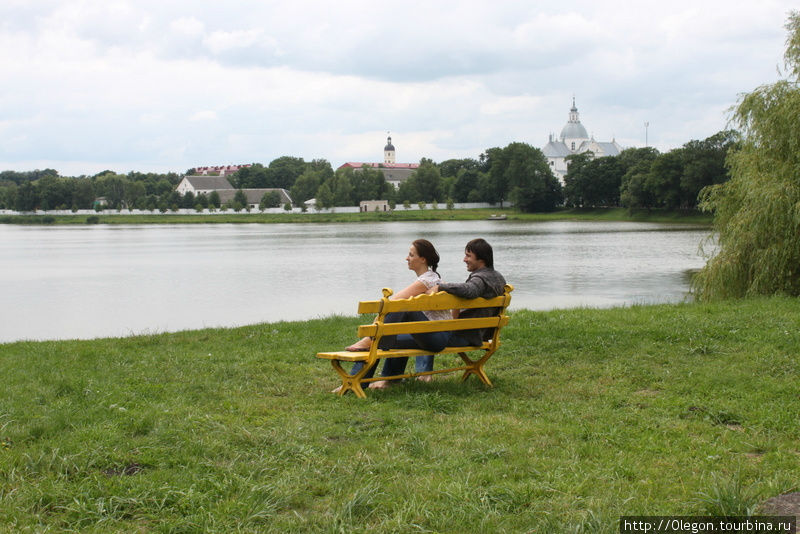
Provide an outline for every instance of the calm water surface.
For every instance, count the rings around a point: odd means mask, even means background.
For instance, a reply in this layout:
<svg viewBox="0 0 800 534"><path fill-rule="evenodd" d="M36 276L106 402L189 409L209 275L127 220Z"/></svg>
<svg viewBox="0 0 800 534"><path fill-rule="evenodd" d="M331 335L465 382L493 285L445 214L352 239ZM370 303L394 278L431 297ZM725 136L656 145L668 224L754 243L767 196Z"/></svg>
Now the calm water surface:
<svg viewBox="0 0 800 534"><path fill-rule="evenodd" d="M698 247L708 234L708 229L646 223L467 221L356 224L156 225L56 227L0 226L0 341L105 337L312 318L334 314L356 314L356 301L378 298L381 287L403 288L414 279L404 261L410 242L421 236L434 242L442 257L439 271L445 281L463 281L467 274L462 260L464 244L473 237L485 237L495 248L495 265L515 287L512 308L549 309L581 306L604 307L643 303L677 302L685 299L689 288L687 272L705 264Z"/></svg>

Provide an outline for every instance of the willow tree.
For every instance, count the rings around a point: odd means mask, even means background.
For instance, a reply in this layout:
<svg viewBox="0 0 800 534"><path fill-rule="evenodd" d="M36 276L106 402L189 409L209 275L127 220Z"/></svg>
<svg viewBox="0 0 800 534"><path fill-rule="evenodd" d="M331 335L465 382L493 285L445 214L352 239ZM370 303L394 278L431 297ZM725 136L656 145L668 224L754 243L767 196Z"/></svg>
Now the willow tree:
<svg viewBox="0 0 800 534"><path fill-rule="evenodd" d="M800 12L792 11L786 26L789 33L784 60L785 68L783 78L774 84L764 85L742 96L732 112L732 120L743 134L741 149L730 152L727 161L732 176L728 182L706 188L701 192L701 208L714 212L714 229L718 236L718 251L695 278L694 287L699 299L706 300L775 294L800 295L800 84Z"/></svg>

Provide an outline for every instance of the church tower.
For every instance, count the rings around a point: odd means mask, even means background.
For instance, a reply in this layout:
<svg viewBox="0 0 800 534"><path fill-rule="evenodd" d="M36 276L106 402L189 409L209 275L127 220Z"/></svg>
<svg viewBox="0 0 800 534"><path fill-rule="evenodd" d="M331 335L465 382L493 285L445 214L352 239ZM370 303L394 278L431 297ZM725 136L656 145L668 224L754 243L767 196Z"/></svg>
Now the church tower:
<svg viewBox="0 0 800 534"><path fill-rule="evenodd" d="M571 153L578 151L583 143L590 140L585 127L581 124L577 108L575 104L575 99L573 96L573 103L570 110L568 122L563 128L560 135L560 139Z"/></svg>
<svg viewBox="0 0 800 534"><path fill-rule="evenodd" d="M384 149L384 164L395 164L395 148L392 143L390 135L387 138L387 143Z"/></svg>

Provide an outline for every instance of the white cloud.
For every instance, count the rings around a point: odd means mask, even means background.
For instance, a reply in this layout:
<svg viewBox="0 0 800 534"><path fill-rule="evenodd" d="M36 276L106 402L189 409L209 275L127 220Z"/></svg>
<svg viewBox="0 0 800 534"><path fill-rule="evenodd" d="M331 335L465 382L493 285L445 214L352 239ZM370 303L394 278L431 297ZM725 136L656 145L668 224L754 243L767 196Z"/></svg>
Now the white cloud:
<svg viewBox="0 0 800 534"><path fill-rule="evenodd" d="M173 21L169 25L171 31L181 34L194 37L201 36L205 30L205 24L201 21L194 17L182 17Z"/></svg>
<svg viewBox="0 0 800 534"><path fill-rule="evenodd" d="M212 110L204 110L193 113L188 120L195 121L212 121L218 119L217 113Z"/></svg>
<svg viewBox="0 0 800 534"><path fill-rule="evenodd" d="M580 0L565 7L498 1L375 3L361 0L333 5L327 2L249 1L224 4L202 1L189 2L56 0L45 2L3 2L0 13L0 61L5 73L0 91L0 163L19 170L41 161L67 174L98 166L120 170L183 169L201 164L261 161L284 155L329 159L336 165L348 160L379 160L387 129L392 131L400 159L477 157L483 149L519 140L540 146L563 126L574 93L585 125L600 141L615 136L621 144L644 144L643 121L650 121L650 143L665 149L711 135L726 126L726 111L740 93L774 79L784 45L788 0L768 0L747 6L680 0L671 3Z"/></svg>

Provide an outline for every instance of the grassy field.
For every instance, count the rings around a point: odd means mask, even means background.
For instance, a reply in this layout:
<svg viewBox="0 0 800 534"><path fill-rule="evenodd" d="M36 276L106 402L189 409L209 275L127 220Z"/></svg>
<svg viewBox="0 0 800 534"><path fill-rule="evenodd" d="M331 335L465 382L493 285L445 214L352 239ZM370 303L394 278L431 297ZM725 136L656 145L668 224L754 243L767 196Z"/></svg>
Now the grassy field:
<svg viewBox="0 0 800 534"><path fill-rule="evenodd" d="M177 214L131 215L124 212L92 215L10 215L0 216L0 224L50 225L121 224L271 223L319 223L342 222L409 221L469 220L483 220L494 214L506 214L509 220L536 221L563 220L671 222L709 225L712 219L711 215L697 212L672 212L657 210L629 210L621 208L597 209L563 209L545 213L522 213L512 209L475 209L453 210L442 209L408 210L399 208L390 213L288 213L276 214L254 213L188 214Z"/></svg>
<svg viewBox="0 0 800 534"><path fill-rule="evenodd" d="M617 532L620 515L697 514L737 515L754 512L763 500L796 489L800 474L800 398L796 384L800 368L800 300L773 298L711 304L658 305L601 310L516 311L504 333L504 345L486 367L495 388L449 375L430 383L406 382L384 391L369 391L366 401L328 393L337 384L329 362L315 359L316 351L343 347L353 340L358 316L91 341L25 342L0 345L0 531L29 532L556 532Z"/></svg>

